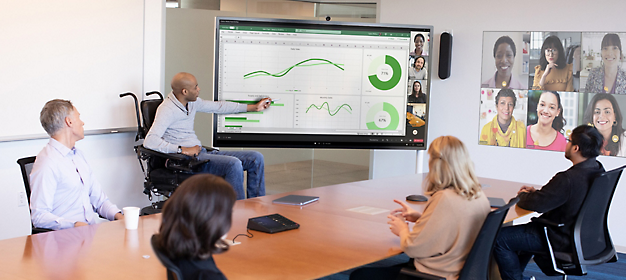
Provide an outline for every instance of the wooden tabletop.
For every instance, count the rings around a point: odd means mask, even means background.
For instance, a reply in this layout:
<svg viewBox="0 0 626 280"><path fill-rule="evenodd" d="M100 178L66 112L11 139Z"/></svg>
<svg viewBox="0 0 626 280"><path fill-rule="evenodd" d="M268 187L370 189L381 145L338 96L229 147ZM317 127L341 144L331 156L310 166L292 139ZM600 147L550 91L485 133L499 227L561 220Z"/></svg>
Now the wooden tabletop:
<svg viewBox="0 0 626 280"><path fill-rule="evenodd" d="M246 233L248 218L278 213L300 224L299 229L273 234L269 234L253 231L254 237L249 239L240 235L236 240L242 244L232 246L227 252L214 256L218 266L229 279L314 279L373 262L401 253L399 238L391 233L386 223L389 211L398 207L392 199L402 199L409 194L421 194L422 175L407 176L363 181L297 191L289 194L313 195L321 197L319 201L302 207L275 204L271 201L287 194L280 194L237 201L233 213L233 225L228 235L231 239L238 234ZM166 279L165 268L159 263L150 246L150 237L159 230L161 214L140 217L138 230L125 230L123 221L117 221L10 239L0 241L0 278L15 279ZM522 184L481 178L485 193L490 197L513 198ZM363 206L386 211L374 215L355 212L347 210ZM531 212L515 207L507 217L507 222ZM420 212L426 203L413 201L412 206Z"/></svg>

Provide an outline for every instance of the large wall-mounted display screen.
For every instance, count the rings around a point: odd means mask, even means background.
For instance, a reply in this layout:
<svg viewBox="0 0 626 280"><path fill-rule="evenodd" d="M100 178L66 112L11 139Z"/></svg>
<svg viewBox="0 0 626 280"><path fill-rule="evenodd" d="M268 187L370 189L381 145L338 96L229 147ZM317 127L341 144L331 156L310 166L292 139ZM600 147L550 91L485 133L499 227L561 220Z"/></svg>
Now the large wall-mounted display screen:
<svg viewBox="0 0 626 280"><path fill-rule="evenodd" d="M236 102L250 104L268 96L273 100L269 108L261 112L215 116L213 145L223 147L289 147L425 149L428 118L428 101L430 94L430 57L432 26L391 25L243 18L216 18L215 100Z"/></svg>
<svg viewBox="0 0 626 280"><path fill-rule="evenodd" d="M532 32L483 32L483 58L480 97L479 144L520 148L559 151L564 151L567 139L574 127L584 124L596 127L605 139L602 154L613 156L626 156L626 137L621 109L626 109L626 74L622 49L622 43L626 38L626 33L588 32Z"/></svg>

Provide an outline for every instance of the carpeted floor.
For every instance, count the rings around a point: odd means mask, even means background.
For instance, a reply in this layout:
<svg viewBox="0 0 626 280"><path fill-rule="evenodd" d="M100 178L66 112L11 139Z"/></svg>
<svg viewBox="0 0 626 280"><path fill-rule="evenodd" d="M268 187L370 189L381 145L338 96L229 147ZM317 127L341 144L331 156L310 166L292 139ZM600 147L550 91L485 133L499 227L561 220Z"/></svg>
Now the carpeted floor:
<svg viewBox="0 0 626 280"><path fill-rule="evenodd" d="M618 253L618 262L614 263L608 263L596 266L592 266L588 267L588 274L585 276L568 276L568 279L595 280L621 280L626 279L626 254ZM381 267L390 266L397 264L408 262L409 259L406 255L402 254L395 257L390 258L374 263L365 266ZM524 276L535 276L536 280L552 280L561 279L561 277L551 277L545 276L535 264L531 262L527 267ZM321 278L321 280L348 280L350 273L355 269L351 269L340 273Z"/></svg>
<svg viewBox="0 0 626 280"><path fill-rule="evenodd" d="M594 280L615 280L619 279L621 280L626 279L626 254L618 253L618 261L614 263L606 263L601 265L593 266L588 266L588 274L585 276L568 276L567 279ZM524 274L526 276L535 276L536 280L549 280L562 279L559 277L554 277L545 276L541 271L534 263L530 263L527 267Z"/></svg>

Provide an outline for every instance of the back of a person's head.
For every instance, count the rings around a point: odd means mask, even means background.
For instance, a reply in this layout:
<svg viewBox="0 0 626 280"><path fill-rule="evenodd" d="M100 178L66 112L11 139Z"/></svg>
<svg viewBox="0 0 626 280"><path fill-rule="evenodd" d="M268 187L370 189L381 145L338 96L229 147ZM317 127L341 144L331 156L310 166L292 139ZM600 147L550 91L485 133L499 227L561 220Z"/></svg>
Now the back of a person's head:
<svg viewBox="0 0 626 280"><path fill-rule="evenodd" d="M585 158L594 158L600 155L603 144L604 139L602 135L595 127L587 125L580 125L573 130L570 136L572 146L573 145L577 145L581 154Z"/></svg>
<svg viewBox="0 0 626 280"><path fill-rule="evenodd" d="M166 201L162 213L162 223L159 231L157 244L171 259L191 259L195 258L206 259L212 254L219 253L229 248L220 238L229 231L232 220L232 210L236 199L236 195L231 185L220 177L209 174L199 174L191 177L186 180L177 188L172 196Z"/></svg>
<svg viewBox="0 0 626 280"><path fill-rule="evenodd" d="M473 163L465 146L459 139L453 136L442 136L435 139L430 145L428 152L430 157L429 162L429 172L425 186L427 194L432 194L438 191L449 187L453 188L460 195L468 199L473 199L479 197L481 190L474 169Z"/></svg>

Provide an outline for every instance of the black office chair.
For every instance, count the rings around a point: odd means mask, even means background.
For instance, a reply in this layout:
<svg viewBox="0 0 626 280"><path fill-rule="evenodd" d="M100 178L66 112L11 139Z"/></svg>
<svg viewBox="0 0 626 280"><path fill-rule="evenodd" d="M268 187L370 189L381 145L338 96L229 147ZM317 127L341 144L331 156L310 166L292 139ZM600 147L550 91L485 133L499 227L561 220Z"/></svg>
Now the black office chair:
<svg viewBox="0 0 626 280"><path fill-rule="evenodd" d="M510 208L520 200L516 197L507 204L489 213L486 218L474 243L467 257L458 279L462 280L489 279L489 266L496 238L503 224L505 218ZM445 277L420 272L412 268L402 268L400 275L397 279L418 279L441 280L445 280Z"/></svg>
<svg viewBox="0 0 626 280"><path fill-rule="evenodd" d="M152 201L153 196L162 196L169 198L176 188L186 179L192 176L199 166L209 161L207 160L201 161L189 156L178 154L167 154L145 148L140 140L144 139L154 121L158 106L163 102L163 97L161 93L154 91L145 94L148 96L155 94L159 96L159 99L149 99L141 101L141 115L137 97L131 92L120 94L120 98L127 96L132 96L135 102L138 129L137 134L135 139L137 143L134 148L144 175L144 194L148 195L149 199ZM161 211L164 201L158 201L147 207L144 207L141 211L141 215L153 214Z"/></svg>
<svg viewBox="0 0 626 280"><path fill-rule="evenodd" d="M572 252L559 252L552 249L547 229L549 227L562 227L567 225L554 223L545 220L540 217L532 220L544 225L544 230L549 250L548 254L552 264L552 269L542 268L543 273L550 276L562 275L564 280L569 275L583 276L587 274L586 266L600 264L617 261L617 255L609 233L608 224L608 214L612 198L622 173L626 165L598 175L594 180L581 207L580 211L574 224L571 238Z"/></svg>
<svg viewBox="0 0 626 280"><path fill-rule="evenodd" d="M167 271L167 280L183 280L182 272L172 261L159 247L156 243L156 235L152 235L151 240L151 244L152 248L160 262L166 267Z"/></svg>
<svg viewBox="0 0 626 280"><path fill-rule="evenodd" d="M33 167L34 163L36 159L35 155L30 157L27 157L16 160L20 167L25 187L28 204L30 209L30 198L31 194L30 181L29 177ZM40 228L32 226L32 221L31 219L32 234L35 234L45 232L53 231L52 229Z"/></svg>

